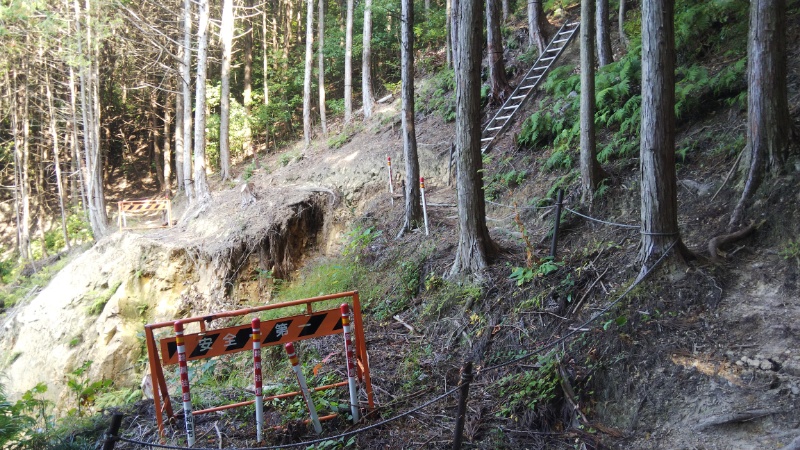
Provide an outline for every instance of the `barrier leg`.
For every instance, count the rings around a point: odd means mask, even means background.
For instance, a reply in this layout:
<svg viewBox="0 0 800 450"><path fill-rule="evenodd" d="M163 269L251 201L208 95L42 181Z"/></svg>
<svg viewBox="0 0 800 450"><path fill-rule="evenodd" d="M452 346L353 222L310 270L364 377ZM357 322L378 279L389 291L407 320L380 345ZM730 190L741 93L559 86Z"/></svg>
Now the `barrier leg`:
<svg viewBox="0 0 800 450"><path fill-rule="evenodd" d="M255 404L256 418L257 442L261 443L263 440L264 410L263 401L262 378L261 346L260 333L260 319L255 317L252 321L253 355L254 365Z"/></svg>
<svg viewBox="0 0 800 450"><path fill-rule="evenodd" d="M185 425L187 436L187 443L188 447L192 447L195 442L195 436L194 423L192 411L188 372L186 354L184 342L184 333L183 324L179 321L174 323L174 328L176 335L176 342L178 354L180 380L182 389L182 398L185 420Z"/></svg>
<svg viewBox="0 0 800 450"><path fill-rule="evenodd" d="M350 309L348 303L343 303L340 308L342 315L343 334L344 338L346 358L348 382L351 411L353 423L357 423L359 419L358 392L356 382L355 353L352 341L350 319Z"/></svg>
<svg viewBox="0 0 800 450"><path fill-rule="evenodd" d="M389 188L391 203L393 206L393 187L391 159L392 158L387 156L388 169L389 175Z"/></svg>
<svg viewBox="0 0 800 450"><path fill-rule="evenodd" d="M306 401L310 416L315 432L319 435L322 431L322 427L311 396L297 356L294 348L293 343L289 342L284 345L294 372L300 386L301 392Z"/></svg>
<svg viewBox="0 0 800 450"><path fill-rule="evenodd" d="M425 196L425 192L424 179L422 176L420 179L420 186L422 206L424 219L425 232L426 236L429 235L428 219L426 201Z"/></svg>

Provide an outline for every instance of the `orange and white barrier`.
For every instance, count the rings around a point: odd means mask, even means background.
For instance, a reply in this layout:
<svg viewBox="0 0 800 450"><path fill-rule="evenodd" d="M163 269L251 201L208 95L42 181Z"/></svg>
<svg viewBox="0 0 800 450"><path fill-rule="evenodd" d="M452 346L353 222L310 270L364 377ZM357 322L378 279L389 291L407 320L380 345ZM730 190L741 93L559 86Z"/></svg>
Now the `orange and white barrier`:
<svg viewBox="0 0 800 450"><path fill-rule="evenodd" d="M350 404L353 423L357 423L359 419L358 394L356 382L357 372L356 374L355 354L352 339L350 320L350 309L349 304L345 303L340 306L342 317L342 324L345 348L348 382L350 400Z"/></svg>
<svg viewBox="0 0 800 450"><path fill-rule="evenodd" d="M182 400L185 419L185 427L187 435L187 445L190 447L194 445L195 439L195 435L193 415L191 403L191 398L187 362L184 341L184 330L183 325L180 321L174 322L174 329L176 336L176 341L179 365L179 371L182 393Z"/></svg>
<svg viewBox="0 0 800 450"><path fill-rule="evenodd" d="M253 349L254 371L255 400L256 418L257 442L263 442L264 411L263 398L262 373L261 350L260 319L256 317L252 319L252 333Z"/></svg>
<svg viewBox="0 0 800 450"><path fill-rule="evenodd" d="M309 410L310 418L316 433L320 434L322 430L321 424L312 398L311 397L306 381L292 342L284 344L293 370L295 374L303 396Z"/></svg>
<svg viewBox="0 0 800 450"><path fill-rule="evenodd" d="M420 186L422 206L424 219L425 231L426 235L429 235L428 219L426 202L425 193L425 189L424 178L420 176Z"/></svg>

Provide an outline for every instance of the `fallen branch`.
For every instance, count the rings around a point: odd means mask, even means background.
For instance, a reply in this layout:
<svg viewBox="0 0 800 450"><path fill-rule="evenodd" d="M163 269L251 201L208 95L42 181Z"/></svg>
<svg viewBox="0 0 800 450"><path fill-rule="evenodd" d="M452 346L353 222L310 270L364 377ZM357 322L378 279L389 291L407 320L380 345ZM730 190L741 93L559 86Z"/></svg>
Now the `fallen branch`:
<svg viewBox="0 0 800 450"><path fill-rule="evenodd" d="M595 286L601 279L606 273L610 269L607 267L602 274L599 275L589 287L579 300L574 305L569 315L574 315L578 310L582 304L582 303L586 298Z"/></svg>
<svg viewBox="0 0 800 450"><path fill-rule="evenodd" d="M710 427L732 423L738 423L751 421L781 412L778 410L752 410L743 412L731 413L713 416L699 422L694 428L695 431L702 431Z"/></svg>
<svg viewBox="0 0 800 450"><path fill-rule="evenodd" d="M398 322L409 330L413 333L418 333L416 329L412 326L403 320L401 319L399 315L394 315L393 318Z"/></svg>
<svg viewBox="0 0 800 450"><path fill-rule="evenodd" d="M741 149L733 165L726 176L723 182L715 193L709 201L713 201L717 196L722 189L727 183L729 179L738 165L744 152L744 149Z"/></svg>
<svg viewBox="0 0 800 450"><path fill-rule="evenodd" d="M746 237L758 228L755 224L751 224L733 233L718 236L711 239L708 244L708 251L711 259L717 261L719 260L719 247L737 241Z"/></svg>

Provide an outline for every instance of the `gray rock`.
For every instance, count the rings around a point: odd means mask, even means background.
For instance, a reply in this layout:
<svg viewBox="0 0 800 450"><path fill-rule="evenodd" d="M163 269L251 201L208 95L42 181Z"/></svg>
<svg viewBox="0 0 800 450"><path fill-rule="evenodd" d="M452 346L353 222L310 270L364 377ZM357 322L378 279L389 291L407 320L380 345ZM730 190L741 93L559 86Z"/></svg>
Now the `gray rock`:
<svg viewBox="0 0 800 450"><path fill-rule="evenodd" d="M761 370L770 371L773 369L773 363L767 360L762 360L759 366L759 367Z"/></svg>

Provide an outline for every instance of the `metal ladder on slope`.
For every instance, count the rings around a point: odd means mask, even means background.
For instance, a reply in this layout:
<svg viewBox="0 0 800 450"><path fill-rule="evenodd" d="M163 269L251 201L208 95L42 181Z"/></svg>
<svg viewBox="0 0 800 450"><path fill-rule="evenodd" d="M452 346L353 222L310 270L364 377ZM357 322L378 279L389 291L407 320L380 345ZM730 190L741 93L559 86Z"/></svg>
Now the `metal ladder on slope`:
<svg viewBox="0 0 800 450"><path fill-rule="evenodd" d="M562 53L565 47L569 44L579 27L579 21L565 22L556 34L517 87L482 131L481 140L481 152L485 153L489 150L497 137L506 130L513 120L519 110L532 95L535 89Z"/></svg>

